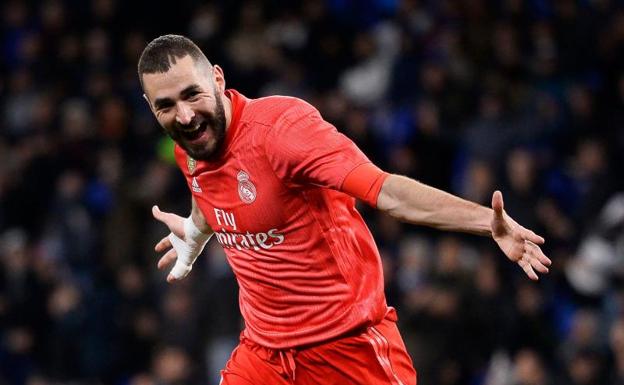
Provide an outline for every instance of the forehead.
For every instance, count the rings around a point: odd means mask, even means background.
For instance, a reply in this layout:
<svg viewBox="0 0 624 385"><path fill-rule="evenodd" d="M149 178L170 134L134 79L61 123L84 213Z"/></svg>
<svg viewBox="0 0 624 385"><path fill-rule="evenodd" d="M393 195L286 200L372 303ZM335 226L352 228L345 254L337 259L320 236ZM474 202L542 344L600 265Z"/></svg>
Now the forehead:
<svg viewBox="0 0 624 385"><path fill-rule="evenodd" d="M210 80L206 71L202 69L200 65L196 65L190 56L176 59L176 64L171 65L170 69L164 73L158 73L142 74L145 94L152 100L158 98L173 97L177 95L191 84L197 84L201 86L206 86Z"/></svg>

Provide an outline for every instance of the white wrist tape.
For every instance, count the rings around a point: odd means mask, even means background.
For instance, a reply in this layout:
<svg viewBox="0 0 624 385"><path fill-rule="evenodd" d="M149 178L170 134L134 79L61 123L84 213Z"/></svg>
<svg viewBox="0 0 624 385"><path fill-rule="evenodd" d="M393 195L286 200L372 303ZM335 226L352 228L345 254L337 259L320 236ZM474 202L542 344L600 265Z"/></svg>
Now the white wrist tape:
<svg viewBox="0 0 624 385"><path fill-rule="evenodd" d="M185 238L186 242L190 244L201 244L205 245L212 235L213 234L206 234L200 231L197 227L192 219L192 215L184 219L184 226Z"/></svg>
<svg viewBox="0 0 624 385"><path fill-rule="evenodd" d="M184 278L192 270L192 266L198 256L203 250L212 235L201 232L194 223L191 216L190 216L184 220L184 231L185 233L184 240L172 233L170 233L168 237L177 254L177 259L175 264L170 273L174 278L179 279Z"/></svg>

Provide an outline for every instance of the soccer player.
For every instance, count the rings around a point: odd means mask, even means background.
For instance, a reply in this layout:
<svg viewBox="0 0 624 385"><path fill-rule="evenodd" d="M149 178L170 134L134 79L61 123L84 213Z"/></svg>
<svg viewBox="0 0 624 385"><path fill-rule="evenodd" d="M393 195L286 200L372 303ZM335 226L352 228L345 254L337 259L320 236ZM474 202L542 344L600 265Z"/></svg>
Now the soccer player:
<svg viewBox="0 0 624 385"><path fill-rule="evenodd" d="M156 245L156 251L165 253L158 263L160 269L174 264L166 280L172 282L184 278L211 235L222 245L240 286L239 302L245 325L240 342L222 372L223 385L338 384L373 384L416 385L416 373L396 326L396 311L386 305L380 256L370 232L355 207L355 197L403 221L442 229L491 236L510 260L520 265L529 278L538 280L537 272L546 274L551 263L538 246L545 240L517 223L504 212L501 192L493 193L491 210L402 176L389 174L372 164L356 145L323 119L314 107L298 98L279 96L251 99L226 86L223 70L210 62L193 42L182 36L166 35L149 42L139 59L138 70L145 98L159 123L175 142L175 157L192 193L192 210L188 219L153 208L153 215L172 231Z"/></svg>

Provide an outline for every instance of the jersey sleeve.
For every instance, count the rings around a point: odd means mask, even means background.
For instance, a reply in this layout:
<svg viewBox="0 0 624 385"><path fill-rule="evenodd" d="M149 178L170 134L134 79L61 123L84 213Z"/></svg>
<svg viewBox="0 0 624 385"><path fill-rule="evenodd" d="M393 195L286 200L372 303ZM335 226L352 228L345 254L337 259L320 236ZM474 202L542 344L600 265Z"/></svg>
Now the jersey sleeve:
<svg viewBox="0 0 624 385"><path fill-rule="evenodd" d="M365 174L365 180L357 185L358 189L351 191L346 191L344 182L346 177L359 166L372 163L366 156L349 138L338 132L334 126L324 120L315 108L302 100L298 100L286 110L269 130L266 137L265 147L267 156L272 167L277 176L287 184L300 185L308 184L325 187L345 192L361 199L366 196L377 179L378 175ZM366 203L376 202L376 196L370 200Z"/></svg>
<svg viewBox="0 0 624 385"><path fill-rule="evenodd" d="M377 200L384 182L389 174L380 169L372 163L366 163L355 167L346 177L344 181L342 190L347 193L365 202L369 205L375 208L377 207Z"/></svg>

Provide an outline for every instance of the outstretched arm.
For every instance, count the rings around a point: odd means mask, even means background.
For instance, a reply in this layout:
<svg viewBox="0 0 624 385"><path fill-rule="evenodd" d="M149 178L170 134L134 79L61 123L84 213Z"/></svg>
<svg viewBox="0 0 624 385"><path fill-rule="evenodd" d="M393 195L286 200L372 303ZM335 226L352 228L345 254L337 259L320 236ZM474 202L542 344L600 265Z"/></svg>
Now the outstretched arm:
<svg viewBox="0 0 624 385"><path fill-rule="evenodd" d="M547 273L551 261L544 254L538 245L543 244L545 240L533 232L521 226L504 212L502 194L497 190L492 196L492 208L488 208L453 195L403 176L389 175L384 182L377 200L377 208L402 221L432 227L443 230L464 232L487 236L491 236L509 259L519 264L530 279L538 280L536 272Z"/></svg>

